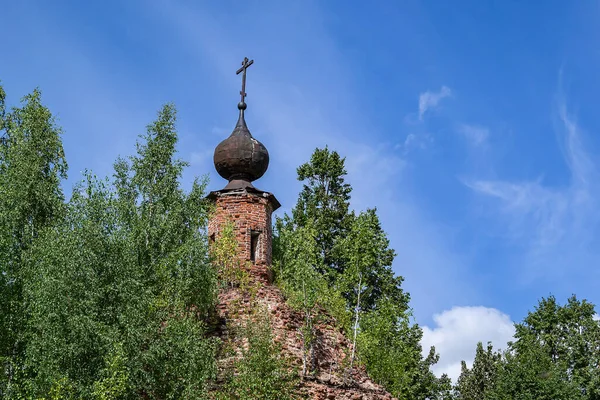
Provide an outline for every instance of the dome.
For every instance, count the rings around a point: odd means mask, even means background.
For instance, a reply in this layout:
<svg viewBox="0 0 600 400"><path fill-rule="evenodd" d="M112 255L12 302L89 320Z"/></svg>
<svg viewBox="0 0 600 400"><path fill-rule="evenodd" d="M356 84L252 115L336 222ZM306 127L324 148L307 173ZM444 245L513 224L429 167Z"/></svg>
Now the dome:
<svg viewBox="0 0 600 400"><path fill-rule="evenodd" d="M240 115L236 125L231 135L217 146L214 153L214 161L215 167L220 176L229 181L236 180L251 182L258 179L263 176L268 167L269 161L269 155L267 150L264 145L254 138L249 131L244 118L244 111L246 104L242 102L237 106L240 110Z"/></svg>

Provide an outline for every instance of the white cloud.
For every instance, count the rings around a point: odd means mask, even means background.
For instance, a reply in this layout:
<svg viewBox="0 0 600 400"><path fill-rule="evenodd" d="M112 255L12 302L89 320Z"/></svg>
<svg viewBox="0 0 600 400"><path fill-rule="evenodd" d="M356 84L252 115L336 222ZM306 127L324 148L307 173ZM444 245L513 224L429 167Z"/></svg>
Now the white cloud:
<svg viewBox="0 0 600 400"><path fill-rule="evenodd" d="M422 150L427 148L433 141L432 136L426 133L409 133L406 137L403 143L399 143L395 148L403 150L403 153L406 154L413 150L418 149Z"/></svg>
<svg viewBox="0 0 600 400"><path fill-rule="evenodd" d="M422 342L424 355L429 351L430 346L435 346L436 350L440 355L440 360L433 368L433 372L439 376L445 372L455 383L461 371L461 361L465 360L470 368L474 359L477 342L482 342L485 346L489 340L496 349L501 350L505 348L508 341L513 340L514 332L514 326L509 316L496 309L479 306L477 307L454 307L434 316L435 328L430 328L424 325Z"/></svg>
<svg viewBox="0 0 600 400"><path fill-rule="evenodd" d="M485 127L476 125L462 124L458 129L461 134L468 140L471 145L476 146L481 146L486 142L489 135L489 129Z"/></svg>
<svg viewBox="0 0 600 400"><path fill-rule="evenodd" d="M451 89L446 86L442 86L439 92L426 91L426 92L420 94L419 99L419 119L422 120L424 115L428 110L436 107L442 99L451 96Z"/></svg>
<svg viewBox="0 0 600 400"><path fill-rule="evenodd" d="M559 139L564 153L565 162L569 169L571 178L568 185L561 187L546 185L541 178L529 181L477 180L464 183L477 193L497 200L499 208L492 209L492 215L497 215L499 211L502 218L498 221L501 229L506 229L514 243L525 248L525 256L523 260L522 277L529 281L536 278L569 278L588 281L598 275L588 267L600 261L600 249L597 237L600 232L600 174L583 146L581 129L567 112L565 106L561 103L557 112L561 123Z"/></svg>
<svg viewBox="0 0 600 400"><path fill-rule="evenodd" d="M428 217L403 181L406 161L394 152L394 147L373 140L377 135L361 112L360 97L350 89L351 76L344 75L344 58L320 23L320 12L311 2L289 3L268 2L263 6L268 12L254 6L240 13L224 13L220 15L175 4L157 3L157 13L177 40L173 45L181 45L191 54L195 54L197 63L208 63L214 79L218 79L228 91L225 95L231 98L231 120L215 121L218 125L234 124L239 81L233 72L245 54L257 60L249 73L247 119L250 130L270 151L271 165L265 177L257 182L257 186L274 192L283 206L279 213L293 205L301 185L296 179L296 167L308 159L315 148L327 145L345 156L349 182L353 187L352 206L358 209L376 206L392 246L399 253L394 265L395 271L406 278L405 289L411 292L412 305L420 318L429 318L433 313L459 301L471 300L474 292L464 276L462 260L443 232L447 229ZM222 27L235 25L236 18L250 18L257 22L245 34L248 40L241 46L238 33ZM293 30L285 29L286 21L293 17L297 21L312 21L306 24L301 23ZM423 103L430 108L439 102L439 93ZM434 274L441 279L429 284L429 276ZM212 140L201 143L212 148L217 143ZM441 96L447 96L450 89L442 87ZM213 171L213 165L206 161L206 170ZM432 289L438 294L434 297L430 296Z"/></svg>

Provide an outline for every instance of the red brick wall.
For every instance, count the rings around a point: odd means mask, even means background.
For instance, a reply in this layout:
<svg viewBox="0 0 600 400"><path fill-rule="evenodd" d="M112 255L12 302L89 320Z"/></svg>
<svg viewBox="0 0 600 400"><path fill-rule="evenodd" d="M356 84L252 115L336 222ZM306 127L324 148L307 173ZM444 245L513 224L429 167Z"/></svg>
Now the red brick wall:
<svg viewBox="0 0 600 400"><path fill-rule="evenodd" d="M218 238L221 227L228 221L234 222L234 230L238 243L238 255L242 261L251 261L251 236L252 230L259 233L258 241L253 264L253 269L260 276L269 280L270 273L269 269L272 259L272 231L271 216L273 207L269 199L261 194L249 193L229 193L225 192L216 196L215 203L216 207L215 212L208 224L208 231L209 237Z"/></svg>

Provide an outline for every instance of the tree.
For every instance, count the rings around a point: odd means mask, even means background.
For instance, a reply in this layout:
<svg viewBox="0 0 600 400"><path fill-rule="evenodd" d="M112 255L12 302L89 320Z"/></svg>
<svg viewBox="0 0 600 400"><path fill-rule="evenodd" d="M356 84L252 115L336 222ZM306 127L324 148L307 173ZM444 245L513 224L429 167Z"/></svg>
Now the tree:
<svg viewBox="0 0 600 400"><path fill-rule="evenodd" d="M522 323L516 324L515 342L511 343L498 372L497 383L489 395L489 399L600 399L600 392L598 384L600 380L600 323L594 319L595 313L593 305L585 300L580 301L573 295L564 306L559 305L554 297L550 296L541 300L533 312L529 313Z"/></svg>
<svg viewBox="0 0 600 400"><path fill-rule="evenodd" d="M0 183L2 190L1 198L3 231L2 250L9 269L17 263L19 257L44 227L49 225L64 213L64 197L59 183L66 178L67 166L61 140L61 129L56 126L54 118L51 113L41 102L41 92L37 89L22 99L23 107L15 108L7 114L5 110L4 91L0 89L0 127L4 129L0 149Z"/></svg>
<svg viewBox="0 0 600 400"><path fill-rule="evenodd" d="M482 343L478 342L476 349L476 353L471 370L467 367L465 361L461 361L461 374L458 379L456 387L456 398L462 400L477 400L486 398L487 394L494 388L501 359L501 353L494 351L491 342L488 342L486 350L484 350Z"/></svg>
<svg viewBox="0 0 600 400"><path fill-rule="evenodd" d="M429 369L438 359L433 348L427 357L422 357L420 342L422 331L418 325L409 323L409 296L401 288L403 279L392 272L391 265L395 255L383 230L375 209L369 209L357 215L350 211L351 186L344 181L345 174L344 160L337 152L326 149L316 149L309 162L298 168L298 179L305 183L293 213L277 219L275 224L274 257L279 285L294 288L306 305L305 314L308 318L305 325L310 326L310 319L318 317L312 305L319 303L340 321L353 342L349 365L353 366L356 360L366 365L368 371L376 380L401 398L440 398L451 390L448 378L436 379ZM314 302L319 291L314 287L325 288L326 294ZM328 303L324 299L340 299L344 299L341 308L336 300Z"/></svg>
<svg viewBox="0 0 600 400"><path fill-rule="evenodd" d="M364 287L361 293L361 308L366 311L375 309L379 300L391 301L397 303L400 310L404 311L408 310L409 296L401 287L403 280L402 276L395 276L391 268L395 255L395 251L389 247L389 240L383 230L375 209L368 209L357 216L351 215L351 224L348 233L338 241L335 249L346 267L343 273L339 276L337 285L340 287L349 304L357 304L358 292L351 283L352 288L348 286L348 278L356 275L356 261L359 260L362 265L360 275Z"/></svg>
<svg viewBox="0 0 600 400"><path fill-rule="evenodd" d="M500 366L496 383L493 389L487 393L486 399L495 400L572 400L583 399L578 391L569 381L565 370L560 366L553 363L550 357L537 346L532 343L524 347L517 353L510 351L506 352L503 361Z"/></svg>
<svg viewBox="0 0 600 400"><path fill-rule="evenodd" d="M243 327L241 333L247 342L247 348L242 348L240 356L235 365L236 373L231 374L222 391L216 397L221 399L251 400L255 399L274 400L287 400L293 398L293 389L297 380L296 372L290 370L286 364L286 360L282 357L280 345L276 344L273 339L269 318L265 310L259 309Z"/></svg>
<svg viewBox="0 0 600 400"><path fill-rule="evenodd" d="M302 376L306 375L314 367L314 360L315 320L318 316L319 306L325 303L324 298L327 294L327 283L318 270L320 260L317 253L317 233L309 221L306 225L298 228L294 235L285 241L286 247L282 253L282 259L278 264L281 279L280 284L291 306L302 311L304 315L304 322L300 332L303 340L303 363Z"/></svg>
<svg viewBox="0 0 600 400"><path fill-rule="evenodd" d="M361 297L367 288L363 278L375 262L377 254L373 245L372 231L369 224L368 214L361 213L358 217L354 219L350 232L340 243L341 248L347 261L347 268L342 276L342 282L344 283L345 291L351 293L354 300L352 305L353 311L352 344L353 342L350 362L350 369L352 369L355 357L360 318L362 310Z"/></svg>
<svg viewBox="0 0 600 400"><path fill-rule="evenodd" d="M6 112L5 91L0 86L0 132L2 136L0 142L0 366L0 395L11 396L17 389L17 375L21 372L25 347L23 329L26 324L26 317L23 306L23 257L34 241L44 229L60 221L64 213L64 199L60 184L66 178L67 166L61 140L61 132L48 108L42 104L40 91L36 89L22 99L22 106Z"/></svg>
<svg viewBox="0 0 600 400"><path fill-rule="evenodd" d="M208 211L204 196L204 184L196 180L189 193L184 193L178 182L185 163L175 158L177 137L174 106L168 105L161 109L155 122L148 126L147 133L138 144L138 153L128 161L121 159L115 165L115 181L100 180L88 173L82 183L75 188L62 223L43 231L27 256L24 290L29 318L26 355L27 397L37 397L66 390L75 398L198 398L204 395L208 383L215 375L215 341L207 337L206 320L214 306L216 291L215 273L210 264L205 233Z"/></svg>
<svg viewBox="0 0 600 400"><path fill-rule="evenodd" d="M361 322L358 340L360 360L364 363L371 378L382 385L398 399L448 399L448 396L444 397L444 393L450 391L451 384L446 376L437 379L431 371L431 366L435 364L439 358L432 346L427 357L423 358L421 345L422 331L418 325L410 323L409 316L394 301L383 301L377 309L364 315Z"/></svg>
<svg viewBox="0 0 600 400"><path fill-rule="evenodd" d="M288 244L282 240L292 237L296 229L310 225L316 232L317 255L320 259L316 266L318 272L325 276L332 287L338 286L351 308L357 301L353 290L343 291L344 283L340 281L347 268L353 268L348 265L347 254L342 243L349 234L357 216L350 209L349 201L352 188L345 180L346 171L344 165L345 160L336 152L326 148L315 150L309 162L298 167L298 180L305 182L297 203L291 214L276 220L276 234L274 240L274 260L278 259ZM409 296L401 289L403 278L394 274L391 267L395 254L389 247L389 242L377 216L375 208L366 211L369 227L373 241L370 246L378 252L373 263L363 277L368 291L363 298L362 306L366 311L374 308L378 299L384 297L392 297L408 309Z"/></svg>
<svg viewBox="0 0 600 400"><path fill-rule="evenodd" d="M223 287L233 287L238 286L244 291L254 294L256 288L252 281L248 272L249 262L243 262L236 254L238 247L238 242L235 235L235 227L233 221L227 221L220 229L219 235L214 241L210 247L210 251L212 263L217 271L220 285Z"/></svg>
<svg viewBox="0 0 600 400"><path fill-rule="evenodd" d="M317 244L322 263L320 272L324 273L330 270L341 272L343 266L338 256L334 251L335 246L339 239L349 230L351 222L351 216L349 212L349 204L351 189L350 185L346 183L344 178L347 173L344 166L344 160L336 151L330 151L327 147L323 149L316 149L312 155L310 161L297 168L298 180L305 182L296 206L292 212L292 220L287 220L295 226L302 227L311 224L317 232Z"/></svg>

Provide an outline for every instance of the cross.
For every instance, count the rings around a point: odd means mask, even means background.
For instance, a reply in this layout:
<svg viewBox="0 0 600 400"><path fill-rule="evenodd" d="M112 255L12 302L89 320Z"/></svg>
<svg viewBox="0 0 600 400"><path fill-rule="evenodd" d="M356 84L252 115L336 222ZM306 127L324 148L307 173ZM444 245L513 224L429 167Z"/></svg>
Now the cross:
<svg viewBox="0 0 600 400"><path fill-rule="evenodd" d="M242 72L243 72L242 81L242 89L240 92L241 98L241 102L239 103L243 104L245 100L246 94L245 90L246 80L246 70L249 66L253 64L254 60L249 60L246 56L242 62L242 67L237 70L236 75L238 75Z"/></svg>

